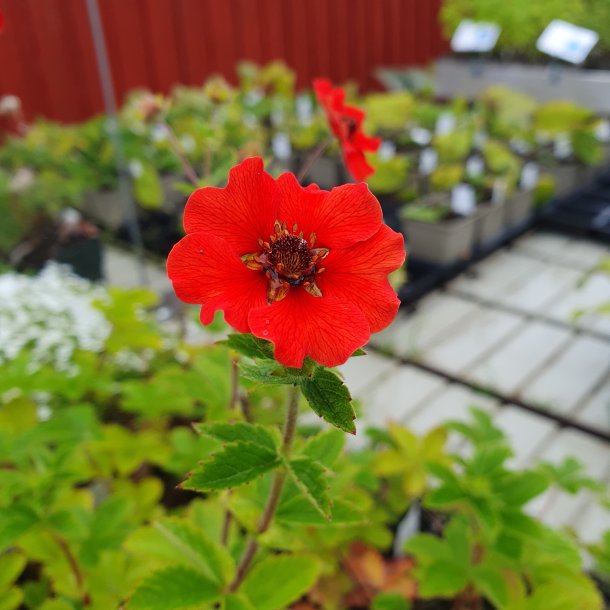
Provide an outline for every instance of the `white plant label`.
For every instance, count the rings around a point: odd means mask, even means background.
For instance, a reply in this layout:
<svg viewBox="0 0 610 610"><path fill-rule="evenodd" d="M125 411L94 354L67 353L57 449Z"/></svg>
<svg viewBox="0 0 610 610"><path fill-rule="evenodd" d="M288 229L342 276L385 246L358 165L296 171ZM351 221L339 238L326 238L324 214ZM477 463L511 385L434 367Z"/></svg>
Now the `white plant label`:
<svg viewBox="0 0 610 610"><path fill-rule="evenodd" d="M272 109L270 116L271 123L273 127L278 127L284 124L285 120L285 114L282 108L277 107Z"/></svg>
<svg viewBox="0 0 610 610"><path fill-rule="evenodd" d="M454 213L461 216L471 216L475 213L476 207L476 198L474 188L468 184L459 184L454 186L451 193L451 208Z"/></svg>
<svg viewBox="0 0 610 610"><path fill-rule="evenodd" d="M383 141L378 150L377 153L378 158L383 161L388 161L392 159L396 156L396 146L393 142L389 141Z"/></svg>
<svg viewBox="0 0 610 610"><path fill-rule="evenodd" d="M265 95L264 91L260 88L254 88L246 94L244 98L244 102L246 106L254 106L264 99Z"/></svg>
<svg viewBox="0 0 610 610"><path fill-rule="evenodd" d="M419 165L419 170L421 174L426 176L432 173L436 168L438 164L438 154L433 148L427 148L421 151Z"/></svg>
<svg viewBox="0 0 610 610"><path fill-rule="evenodd" d="M607 119L602 119L595 125L595 136L597 140L601 142L606 143L610 142L610 123Z"/></svg>
<svg viewBox="0 0 610 610"><path fill-rule="evenodd" d="M486 22L477 22L470 20L463 20L456 29L451 40L451 47L454 52L459 53L470 52L483 53L491 51L496 45L501 29L497 24Z"/></svg>
<svg viewBox="0 0 610 610"><path fill-rule="evenodd" d="M410 137L413 142L420 146L426 146L431 143L432 137L432 133L427 129L420 127L414 127L410 129Z"/></svg>
<svg viewBox="0 0 610 610"><path fill-rule="evenodd" d="M472 156L467 160L466 167L466 172L468 176L474 178L482 176L484 172L485 166L484 160L479 156Z"/></svg>
<svg viewBox="0 0 610 610"><path fill-rule="evenodd" d="M289 138L287 134L281 132L275 134L272 140L272 148L274 156L278 159L284 161L290 158L292 153L291 143Z"/></svg>
<svg viewBox="0 0 610 610"><path fill-rule="evenodd" d="M300 124L305 125L310 125L313 120L313 106L310 96L302 94L296 98L296 112L297 118Z"/></svg>
<svg viewBox="0 0 610 610"><path fill-rule="evenodd" d="M565 160L571 157L573 151L572 146L571 139L569 134L560 134L555 137L553 151L555 157L560 160Z"/></svg>
<svg viewBox="0 0 610 610"><path fill-rule="evenodd" d="M451 133L455 130L456 124L456 119L454 115L450 112L443 112L438 118L436 123L435 132L437 136L443 136Z"/></svg>
<svg viewBox="0 0 610 610"><path fill-rule="evenodd" d="M582 64L599 40L599 34L595 31L577 26L565 21L556 19L551 22L540 36L536 44L538 50L550 56L575 64Z"/></svg>
<svg viewBox="0 0 610 610"><path fill-rule="evenodd" d="M540 172L538 164L534 162L528 162L524 164L521 172L520 183L520 187L522 190L529 191L533 190L536 186L538 184Z"/></svg>

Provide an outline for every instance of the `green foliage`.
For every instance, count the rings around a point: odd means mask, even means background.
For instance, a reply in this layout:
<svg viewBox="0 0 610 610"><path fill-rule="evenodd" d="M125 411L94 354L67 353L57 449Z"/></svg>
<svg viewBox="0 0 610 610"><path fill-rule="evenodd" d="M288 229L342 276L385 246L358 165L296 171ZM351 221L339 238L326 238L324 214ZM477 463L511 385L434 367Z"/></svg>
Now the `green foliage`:
<svg viewBox="0 0 610 610"><path fill-rule="evenodd" d="M501 610L533 609L544 600L545 607L568 610L571 604L579 608L601 608L601 600L591 581L583 577L577 548L569 539L553 531L526 513L523 507L532 499L539 496L554 482L573 491L588 486L589 481L574 474L578 470L572 464L514 472L508 469L506 462L511 453L501 432L493 426L488 414L474 410L472 422L454 422L448 426L468 439L472 445L467 457L458 459L459 469L429 463L430 472L440 483L423 497L424 506L453 515L441 538L426 534L416 535L407 542L406 550L416 558L420 592L423 597L467 597L475 591ZM557 562L555 568L549 568L552 561Z"/></svg>
<svg viewBox="0 0 610 610"><path fill-rule="evenodd" d="M468 130L460 129L447 134L435 136L433 140L433 147L437 150L440 162L448 164L455 164L464 161L470 152L472 147L473 134Z"/></svg>
<svg viewBox="0 0 610 610"><path fill-rule="evenodd" d="M588 13L589 5L605 4L580 0L518 0L508 3L497 0L444 0L441 12L441 20L446 36L450 37L463 19L471 19L496 23L500 26L501 32L496 49L500 51L528 56L538 56L535 43L540 34L547 26L551 18L562 19L578 25L588 24L595 29Z"/></svg>
<svg viewBox="0 0 610 610"><path fill-rule="evenodd" d="M213 455L211 459L191 472L182 487L186 489L201 491L229 488L249 482L279 465L279 458L276 453L255 443L241 441L226 446L223 450Z"/></svg>
<svg viewBox="0 0 610 610"><path fill-rule="evenodd" d="M354 422L355 416L349 391L340 378L333 372L321 367L316 369L311 379L305 377L301 386L303 394L314 412L328 422L342 430L354 434L356 430Z"/></svg>
<svg viewBox="0 0 610 610"><path fill-rule="evenodd" d="M366 113L365 128L369 133L384 132L389 132L402 130L410 119L414 108L416 104L414 97L409 93L405 91L398 91L376 94L372 94L366 97L364 101L364 108Z"/></svg>
<svg viewBox="0 0 610 610"><path fill-rule="evenodd" d="M376 171L368 178L368 187L376 194L386 194L396 192L405 186L408 178L410 162L408 157L403 155L397 155L390 159L385 160L380 158L375 154L370 154L367 159Z"/></svg>
<svg viewBox="0 0 610 610"><path fill-rule="evenodd" d="M153 573L139 585L130 599L128 607L133 610L184 610L199 607L203 604L215 601L220 595L220 589L217 584L211 581L203 575L195 570L184 566L171 566Z"/></svg>
<svg viewBox="0 0 610 610"><path fill-rule="evenodd" d="M240 590L257 610L281 610L307 592L315 582L320 570L319 563L311 557L305 556L269 556L256 565L243 582Z"/></svg>
<svg viewBox="0 0 610 610"><path fill-rule="evenodd" d="M464 167L460 164L445 164L443 165L439 165L431 174L429 178L430 186L433 190L442 192L449 191L455 186L461 182L464 176Z"/></svg>
<svg viewBox="0 0 610 610"><path fill-rule="evenodd" d="M589 109L567 101L558 101L544 103L538 108L534 114L534 128L547 134L554 135L565 133L571 133L585 127L593 121L594 117L593 112Z"/></svg>

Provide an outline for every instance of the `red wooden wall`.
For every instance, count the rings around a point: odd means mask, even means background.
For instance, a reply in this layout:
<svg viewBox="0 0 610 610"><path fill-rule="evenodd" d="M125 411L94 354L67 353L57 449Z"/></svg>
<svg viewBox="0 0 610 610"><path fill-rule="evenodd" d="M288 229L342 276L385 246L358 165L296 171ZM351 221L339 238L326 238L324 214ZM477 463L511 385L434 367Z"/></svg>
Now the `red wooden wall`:
<svg viewBox="0 0 610 610"><path fill-rule="evenodd" d="M208 75L218 72L233 80L235 62L245 58L261 62L281 57L298 72L299 86L307 86L313 77L324 76L340 81L353 78L366 88L376 87L371 71L380 65L423 65L447 50L436 21L440 0L98 0L102 17L115 85L119 100L132 88L144 86L165 93L174 83L200 84ZM64 121L81 120L103 109L88 21L85 0L0 0L0 10L4 15L5 24L0 36L0 94L13 93L22 98L25 112L29 117L41 115Z"/></svg>

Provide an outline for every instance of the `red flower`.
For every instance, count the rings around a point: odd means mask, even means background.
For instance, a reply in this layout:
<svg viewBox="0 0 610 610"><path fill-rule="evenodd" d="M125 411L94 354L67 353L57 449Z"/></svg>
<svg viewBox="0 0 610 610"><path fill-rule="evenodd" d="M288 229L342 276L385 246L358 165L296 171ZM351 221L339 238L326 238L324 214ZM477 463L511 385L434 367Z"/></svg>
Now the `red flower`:
<svg viewBox="0 0 610 610"><path fill-rule="evenodd" d="M326 79L316 79L313 83L315 93L318 101L325 111L331 130L338 140L341 146L344 162L349 171L356 181L363 181L374 172L374 168L367 163L364 153L366 151L375 151L380 147L381 138L367 136L362 130L362 124L365 115L363 111L357 108L345 105L345 91L340 88L333 88L332 83Z"/></svg>
<svg viewBox="0 0 610 610"><path fill-rule="evenodd" d="M264 171L262 158L248 158L231 170L226 188L207 187L196 190L185 205L184 224L187 235L176 244L169 255L167 269L177 296L185 302L201 304L201 322L209 325L217 309L223 310L227 322L238 331L251 333L274 343L276 358L282 365L299 368L307 356L324 366L336 366L346 361L355 350L367 342L371 333L385 328L395 317L400 302L386 277L403 263L405 256L402 236L383 224L380 206L365 184L350 184L323 191L316 186L301 187L292 173L285 173L276 180Z"/></svg>

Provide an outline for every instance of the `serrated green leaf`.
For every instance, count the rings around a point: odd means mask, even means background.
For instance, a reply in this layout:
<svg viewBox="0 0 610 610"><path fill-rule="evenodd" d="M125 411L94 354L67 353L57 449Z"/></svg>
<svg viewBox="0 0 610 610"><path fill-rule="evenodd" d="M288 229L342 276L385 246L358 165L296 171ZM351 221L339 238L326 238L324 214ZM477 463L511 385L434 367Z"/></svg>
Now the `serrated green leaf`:
<svg viewBox="0 0 610 610"><path fill-rule="evenodd" d="M303 556L291 556L278 555L266 557L249 572L241 586L239 591L245 595L257 610L282 610L309 590L317 580L320 569L319 563L314 558Z"/></svg>
<svg viewBox="0 0 610 610"><path fill-rule="evenodd" d="M167 519L154 524L154 528L184 556L189 559L190 563L212 580L220 585L224 585L232 580L235 568L234 561L226 549L208 539L201 530L185 520Z"/></svg>
<svg viewBox="0 0 610 610"><path fill-rule="evenodd" d="M475 566L472 571L472 577L477 588L495 607L502 608L507 604L508 598L508 593L507 584L500 571L486 566Z"/></svg>
<svg viewBox="0 0 610 610"><path fill-rule="evenodd" d="M372 602L371 610L409 610L412 608L410 601L403 596L397 593L387 592L376 594Z"/></svg>
<svg viewBox="0 0 610 610"><path fill-rule="evenodd" d="M357 525L365 525L369 520L361 512L357 507L343 500L335 500L333 504L332 517L331 521L322 516L307 499L300 495L282 500L276 514L276 520L281 524L286 526L295 525L305 525L337 527L351 527Z"/></svg>
<svg viewBox="0 0 610 610"><path fill-rule="evenodd" d="M309 458L296 458L286 464L289 474L299 489L309 501L326 519L330 519L330 499L328 493L328 482L324 467L317 462Z"/></svg>
<svg viewBox="0 0 610 610"><path fill-rule="evenodd" d="M508 506L515 507L521 506L528 502L535 497L543 493L549 487L549 477L542 472L530 471L524 472L508 473L506 476L494 483L494 490L503 500Z"/></svg>
<svg viewBox="0 0 610 610"><path fill-rule="evenodd" d="M354 423L355 417L350 394L347 388L338 376L330 370L319 367L311 379L304 379L301 385L302 391L313 411L328 422L346 432L356 434L356 428Z"/></svg>
<svg viewBox="0 0 610 610"><path fill-rule="evenodd" d="M256 610L256 608L250 603L248 599L240 595L233 595L228 595L225 599L225 603L224 610Z"/></svg>
<svg viewBox="0 0 610 610"><path fill-rule="evenodd" d="M127 605L128 610L184 610L197 608L204 604L212 602L220 596L220 588L218 584L210 580L198 571L182 565L176 565L159 570L150 575L136 588Z"/></svg>
<svg viewBox="0 0 610 610"><path fill-rule="evenodd" d="M181 484L181 488L198 491L207 491L234 487L253 480L277 466L280 461L277 454L251 442L239 442L230 444L192 472L187 480Z"/></svg>
<svg viewBox="0 0 610 610"><path fill-rule="evenodd" d="M301 454L317 461L325 466L330 468L341 454L345 445L345 435L339 430L330 428L321 432L309 439L307 441L301 450Z"/></svg>
<svg viewBox="0 0 610 610"><path fill-rule="evenodd" d="M240 363L240 371L243 377L249 380L264 384L281 385L295 385L300 384L303 378L298 369L288 369L278 364L274 361L266 360L260 361L254 361L247 359L243 359Z"/></svg>
<svg viewBox="0 0 610 610"><path fill-rule="evenodd" d="M269 450L275 452L277 448L277 443L273 433L267 428L259 424L254 424L241 422L231 423L195 424L194 429L201 434L211 437L223 442L232 443L244 441L253 443Z"/></svg>
<svg viewBox="0 0 610 610"><path fill-rule="evenodd" d="M464 565L459 565L451 561L441 560L434 561L425 567L421 576L419 592L423 598L438 597L448 597L453 596L465 588L468 582L468 567Z"/></svg>
<svg viewBox="0 0 610 610"><path fill-rule="evenodd" d="M260 358L273 360L274 356L273 351L273 344L267 340L261 339L248 333L242 334L230 334L224 342L231 348L246 356L253 358Z"/></svg>

